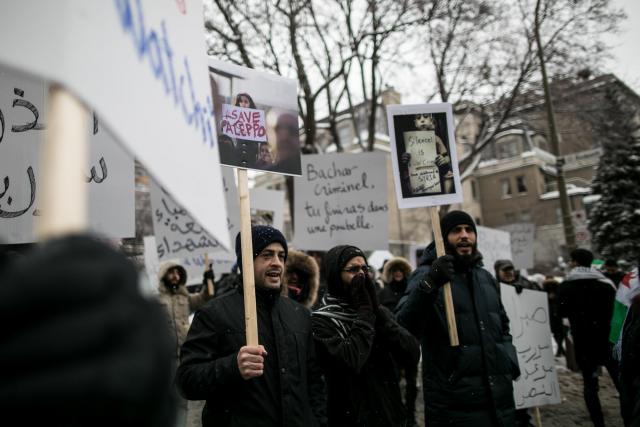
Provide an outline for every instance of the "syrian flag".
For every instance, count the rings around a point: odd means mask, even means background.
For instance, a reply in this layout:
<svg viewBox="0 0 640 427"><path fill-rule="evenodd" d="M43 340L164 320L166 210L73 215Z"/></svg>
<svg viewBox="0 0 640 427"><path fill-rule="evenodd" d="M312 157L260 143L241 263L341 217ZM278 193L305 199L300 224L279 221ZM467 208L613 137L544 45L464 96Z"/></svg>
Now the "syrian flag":
<svg viewBox="0 0 640 427"><path fill-rule="evenodd" d="M609 340L613 343L617 343L621 332L628 309L631 304L631 299L640 292L640 286L638 274L638 268L635 268L622 279L618 288L614 305L614 310L612 320Z"/></svg>

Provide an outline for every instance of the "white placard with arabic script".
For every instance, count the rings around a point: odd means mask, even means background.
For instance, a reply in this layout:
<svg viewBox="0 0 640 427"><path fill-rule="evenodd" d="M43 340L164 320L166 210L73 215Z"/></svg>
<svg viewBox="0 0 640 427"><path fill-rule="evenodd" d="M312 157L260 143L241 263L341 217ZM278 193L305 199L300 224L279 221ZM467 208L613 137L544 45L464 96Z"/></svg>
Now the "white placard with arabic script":
<svg viewBox="0 0 640 427"><path fill-rule="evenodd" d="M295 226L294 243L297 248L312 250L327 250L339 244L352 244L364 250L388 249L388 205L386 164L385 155L381 153L309 155L302 156L302 178L295 180L295 210Z"/></svg>
<svg viewBox="0 0 640 427"><path fill-rule="evenodd" d="M534 247L535 225L534 223L517 223L500 227L501 229L510 233L511 251L513 256L512 260L517 270L528 269L532 269L534 266Z"/></svg>
<svg viewBox="0 0 640 427"><path fill-rule="evenodd" d="M1 63L60 84L78 96L96 112L121 143L125 144L169 193L173 195L208 232L228 248L229 242L221 178L210 81L208 77L202 2L197 0L164 1L148 0L106 0L102 1L68 0L47 1L35 0L4 1L0 17ZM197 183L207 183L209 197L203 197Z"/></svg>
<svg viewBox="0 0 640 427"><path fill-rule="evenodd" d="M510 327L513 343L516 348L521 374L520 378L514 382L514 398L517 409L560 403L561 399L551 340L547 294L543 292L524 289L521 294L517 294L514 286L500 285L502 302L510 321Z"/></svg>
<svg viewBox="0 0 640 427"><path fill-rule="evenodd" d="M493 275L495 275L494 266L495 261L502 259L506 259L511 260L512 257L511 250L510 236L508 232L481 226L477 226L477 243L479 252L483 255L483 267Z"/></svg>
<svg viewBox="0 0 640 427"><path fill-rule="evenodd" d="M183 258L208 253L223 251L226 249L215 238L205 231L201 225L179 204L152 179L150 187L152 214L152 221L157 244L158 255L160 260ZM227 225L227 233L234 238L239 230L239 212L237 188L235 182L233 169L224 167L223 176L223 181L229 216L224 220ZM209 193L209 186L200 186L201 197L206 198L215 197ZM224 200L220 199L215 202L222 208Z"/></svg>
<svg viewBox="0 0 640 427"><path fill-rule="evenodd" d="M42 179L39 166L39 158L44 131L47 124L47 108L48 86L41 80L25 76L0 66L0 242L7 244L29 243L36 241L35 232L36 224L43 213L39 208L39 197ZM110 238L132 237L135 233L134 161L132 157L124 151L98 117L87 114L87 122L90 156L84 171L78 171L80 176L84 175L89 187L89 230Z"/></svg>

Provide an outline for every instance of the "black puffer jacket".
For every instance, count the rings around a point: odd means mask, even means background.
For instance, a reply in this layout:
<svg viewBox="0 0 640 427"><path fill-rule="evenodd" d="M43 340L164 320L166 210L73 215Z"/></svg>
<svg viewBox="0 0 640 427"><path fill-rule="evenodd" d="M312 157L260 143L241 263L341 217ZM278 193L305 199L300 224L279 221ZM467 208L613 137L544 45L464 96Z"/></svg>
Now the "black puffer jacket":
<svg viewBox="0 0 640 427"><path fill-rule="evenodd" d="M177 372L176 381L185 398L192 400L206 400L203 416L203 426L249 426L253 427L300 426L315 426L324 424L325 392L321 374L316 364L309 309L287 298L282 298L275 292L265 299L265 295L257 292L259 342L264 345L268 353L263 376L249 380L242 379L237 364L237 352L245 343L244 307L242 289L212 300L196 313L181 353L181 364Z"/></svg>
<svg viewBox="0 0 640 427"><path fill-rule="evenodd" d="M481 267L481 257L479 253L469 271L456 271L452 281L452 292L460 346L450 347L445 313L443 292L439 289L430 292L424 281L432 263L436 258L434 243L426 248L419 266L410 277L408 291L398 305L397 320L415 335L422 338L423 372L423 381L426 418L430 426L453 425L483 426L488 425L513 426L515 413L512 380L520 375L516 351L509 332L509 321L502 305L494 278Z"/></svg>
<svg viewBox="0 0 640 427"><path fill-rule="evenodd" d="M622 334L622 339L620 369L621 391L620 395L621 403L621 411L626 426L636 427L640 426L640 298L631 304L632 305L627 315Z"/></svg>

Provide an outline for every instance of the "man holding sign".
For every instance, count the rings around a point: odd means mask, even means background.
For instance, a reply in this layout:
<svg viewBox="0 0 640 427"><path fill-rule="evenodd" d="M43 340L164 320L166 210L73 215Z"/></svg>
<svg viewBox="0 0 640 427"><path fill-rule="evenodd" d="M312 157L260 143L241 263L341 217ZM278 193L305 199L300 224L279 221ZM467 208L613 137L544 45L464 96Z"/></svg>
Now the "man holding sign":
<svg viewBox="0 0 640 427"><path fill-rule="evenodd" d="M509 330L509 320L502 305L495 280L481 265L482 257L477 248L475 223L467 213L460 211L451 211L442 219L441 228L447 254L437 258L434 242L426 248L417 270L410 276L408 291L400 302L397 311L398 321L416 336L422 338L423 372L425 418L431 426L449 425L464 426L494 426L515 424L515 409L512 380L520 375L517 356ZM450 346L444 304L444 293L441 288L450 281L460 346Z"/></svg>
<svg viewBox="0 0 640 427"><path fill-rule="evenodd" d="M207 401L203 413L203 426L270 426L296 425L315 426L324 424L324 385L315 361L314 343L310 330L310 311L291 299L280 297L283 274L289 246L281 232L269 226L252 226L251 231L259 338L260 346L245 346L244 304L241 278L238 286L240 290L214 299L197 312L181 352L181 363L175 380L186 398ZM242 265L240 233L235 240L238 265Z"/></svg>

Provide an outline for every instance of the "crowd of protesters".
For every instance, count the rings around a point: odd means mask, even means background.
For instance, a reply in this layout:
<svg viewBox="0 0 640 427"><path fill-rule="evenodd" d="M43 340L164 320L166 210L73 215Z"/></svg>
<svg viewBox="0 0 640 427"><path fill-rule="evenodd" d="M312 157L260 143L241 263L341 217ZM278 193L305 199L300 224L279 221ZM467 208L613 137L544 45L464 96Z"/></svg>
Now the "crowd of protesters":
<svg viewBox="0 0 640 427"><path fill-rule="evenodd" d="M158 306L125 285L137 279L123 256L93 238L80 236L53 241L24 256L0 254L0 315L5 326L11 325L0 350L0 401L6 420L61 426L109 425L138 426L187 426L193 418L202 426L417 426L418 375L421 369L425 424L429 426L529 426L532 420L526 409L516 411L512 385L521 372L500 292L501 286L513 286L519 295L525 290L548 293L551 331L557 346L556 356L566 355L571 347L583 379L585 405L595 427L606 425L598 396L598 367L606 367L620 395L621 411L626 426L640 426L640 291L634 286L629 294L630 307L616 343L611 341L611 322L617 286L627 286L638 270L628 274L619 270L614 260L607 260L602 271L592 268L593 254L583 248L571 251L568 274L563 279L549 275L538 284L520 274L511 260L499 260L493 265L495 277L483 267L474 220L463 211L451 211L440 220L446 253L438 257L434 242L425 248L415 271L408 260L397 256L385 261L379 278L360 247L340 244L322 255L291 250L283 234L270 226L252 226L253 268L259 345L246 344L242 262L240 235L236 239L237 270L215 281L214 272L207 268L199 292L187 292L187 271L177 263L165 263L158 274ZM450 282L460 346L450 346L443 286ZM77 283L73 290L53 285L68 282ZM95 314L79 321L89 306ZM43 315L26 321L35 308ZM43 281L53 286L35 290ZM35 291L24 297L30 285Z"/></svg>

